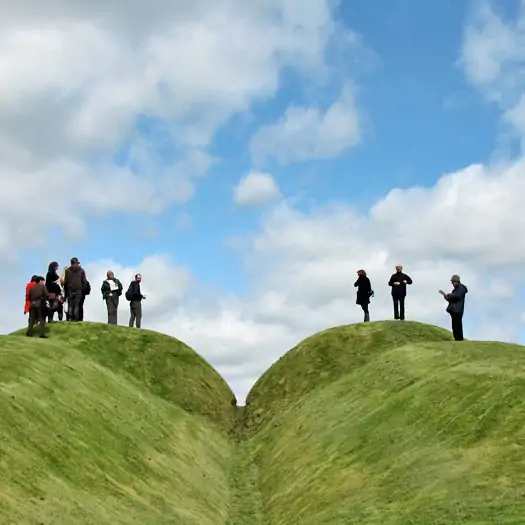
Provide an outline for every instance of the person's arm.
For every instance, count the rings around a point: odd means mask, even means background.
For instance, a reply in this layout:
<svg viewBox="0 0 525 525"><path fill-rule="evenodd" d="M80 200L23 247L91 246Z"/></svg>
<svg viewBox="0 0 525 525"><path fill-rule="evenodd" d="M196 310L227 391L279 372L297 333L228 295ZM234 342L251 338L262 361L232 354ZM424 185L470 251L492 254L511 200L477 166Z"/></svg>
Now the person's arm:
<svg viewBox="0 0 525 525"><path fill-rule="evenodd" d="M108 289L109 285L106 280L104 280L101 287L101 292L103 300L105 300L108 296L109 294Z"/></svg>
<svg viewBox="0 0 525 525"><path fill-rule="evenodd" d="M49 297L48 291L46 286L44 285L46 284L42 284L42 298L43 300L47 300Z"/></svg>
<svg viewBox="0 0 525 525"><path fill-rule="evenodd" d="M450 302L456 302L464 298L465 294L464 288L460 287L454 290L451 294L447 294L445 297L446 300Z"/></svg>
<svg viewBox="0 0 525 525"><path fill-rule="evenodd" d="M389 286L393 286L394 284L394 275L392 275L388 283Z"/></svg>
<svg viewBox="0 0 525 525"><path fill-rule="evenodd" d="M87 279L86 274L84 269L82 267L81 272L81 286L83 290L87 287Z"/></svg>
<svg viewBox="0 0 525 525"><path fill-rule="evenodd" d="M123 291L123 286L119 279L118 281L117 279L118 290L117 292L118 296L121 296Z"/></svg>
<svg viewBox="0 0 525 525"><path fill-rule="evenodd" d="M359 283L359 278L355 281L354 286L354 287L358 287Z"/></svg>
<svg viewBox="0 0 525 525"><path fill-rule="evenodd" d="M406 282L407 285L411 285L413 282L411 278L409 278L411 277L405 274L405 278Z"/></svg>

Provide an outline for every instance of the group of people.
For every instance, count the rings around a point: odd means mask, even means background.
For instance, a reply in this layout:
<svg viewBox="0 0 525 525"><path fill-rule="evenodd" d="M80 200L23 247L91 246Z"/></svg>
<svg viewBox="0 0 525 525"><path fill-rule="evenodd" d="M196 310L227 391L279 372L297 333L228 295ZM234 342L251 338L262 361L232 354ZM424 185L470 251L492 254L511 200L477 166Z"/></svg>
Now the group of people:
<svg viewBox="0 0 525 525"><path fill-rule="evenodd" d="M462 283L458 275L451 276L451 283L453 288L450 293L446 293L442 290L438 290L447 302L446 312L451 316L452 331L455 341L463 341L463 326L462 322L464 311L466 293L468 293L467 287ZM395 268L396 272L391 277L388 284L391 288L391 293L393 301L394 317L395 320L405 320L405 300L407 293L407 285L412 285L413 281L407 274L403 272L403 266L399 263ZM357 270L358 277L354 284L357 289L357 295L356 304L360 305L364 313L364 322L370 322L369 306L371 297L374 297L374 292L369 278L364 269Z"/></svg>
<svg viewBox="0 0 525 525"><path fill-rule="evenodd" d="M35 324L39 324L39 336L45 339L45 322L54 322L54 316L56 312L59 321L63 320L65 315L67 321L78 322L84 319L84 303L86 298L91 292L91 286L77 257L70 260L70 265L63 268L61 274L58 274L59 264L55 261L50 263L46 276L33 275L30 282L26 286L24 314L29 314L27 335L32 337ZM122 283L115 276L113 271L109 270L101 288L102 298L106 304L108 319L108 324L118 324L118 314L119 300L123 290ZM141 292L142 274L136 274L124 296L130 302L130 312L129 327L141 328L142 312L142 300L147 299Z"/></svg>

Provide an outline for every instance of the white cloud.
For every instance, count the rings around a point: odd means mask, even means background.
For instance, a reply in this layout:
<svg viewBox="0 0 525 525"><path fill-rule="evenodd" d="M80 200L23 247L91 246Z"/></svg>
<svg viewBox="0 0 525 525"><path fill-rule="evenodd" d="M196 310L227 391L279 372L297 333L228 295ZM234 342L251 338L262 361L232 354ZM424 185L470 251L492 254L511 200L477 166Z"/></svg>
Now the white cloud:
<svg viewBox="0 0 525 525"><path fill-rule="evenodd" d="M274 179L270 174L259 172L250 172L247 176L240 180L234 189L234 201L237 206L253 206L265 204L279 198L280 194L278 186Z"/></svg>
<svg viewBox="0 0 525 525"><path fill-rule="evenodd" d="M525 93L525 3L515 1L519 16L506 19L494 9L494 2L483 0L475 5L465 29L460 61L464 68L467 79L474 85L481 89L488 99L496 103L506 114L506 120L516 126L517 131L523 134L525 130L520 113L523 109L522 97Z"/></svg>
<svg viewBox="0 0 525 525"><path fill-rule="evenodd" d="M204 355L229 381L241 402L255 380L281 355L306 336L331 326L362 321L362 311L355 303L354 283L357 269L366 268L375 292L370 308L372 320L392 319L393 311L388 281L396 263L401 262L415 283L409 288L406 306L408 319L451 327L444 302L437 292L440 288L449 289L451 275L458 273L468 288L465 322L466 338L518 341L523 309L520 297L525 281L522 270L525 259L525 243L519 233L524 230L521 223L523 166L522 161L513 166L470 166L456 173L443 176L433 187L391 191L365 214L359 214L346 204L321 207L309 212L302 212L282 202L265 212L260 230L236 247L244 255L247 276L251 283L248 293L223 295L192 286L187 269L177 267L162 257L146 260L137 268L123 268L114 263L94 263L87 266L91 275L101 279L110 265L127 281L138 270L143 272L148 298L144 306L144 326L178 337ZM95 293L85 305L89 318L105 320L104 306ZM127 311L124 305L121 319L124 325L127 321Z"/></svg>
<svg viewBox="0 0 525 525"><path fill-rule="evenodd" d="M248 110L255 100L272 98L278 88L281 68L293 68L306 78L325 71L325 46L334 40L356 45L346 38L346 30L335 22L332 3L328 0L257 0L247 5L225 1L198 0L190 3L159 0L146 9L139 1L109 0L102 9L98 2L51 0L43 3L33 0L0 3L0 179L2 186L0 221L6 230L0 232L0 253L14 252L32 240L21 232L31 228L33 240L40 238L49 227L57 226L77 236L86 216L93 213L157 213L177 202L184 202L193 197L193 177L202 176L215 161L207 150L218 128L233 115ZM27 207L27 193L37 187L43 203L60 202L60 206L44 206L38 213L38 221ZM178 154L168 166L159 153L159 143L164 148L171 145ZM123 166L114 164L114 153L127 150L130 163ZM69 216L76 218L74 224L64 218Z"/></svg>
<svg viewBox="0 0 525 525"><path fill-rule="evenodd" d="M360 140L360 127L353 89L348 83L343 89L339 98L324 112L318 108L290 106L283 117L276 123L261 127L252 138L251 149L255 164L261 164L268 157L274 157L282 164L287 164L298 161L336 157L349 148L357 145Z"/></svg>

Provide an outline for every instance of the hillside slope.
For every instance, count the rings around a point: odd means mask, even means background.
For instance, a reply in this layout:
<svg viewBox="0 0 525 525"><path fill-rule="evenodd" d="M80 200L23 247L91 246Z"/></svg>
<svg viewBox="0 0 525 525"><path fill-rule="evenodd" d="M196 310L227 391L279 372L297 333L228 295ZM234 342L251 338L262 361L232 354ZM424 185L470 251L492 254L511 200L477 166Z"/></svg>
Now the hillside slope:
<svg viewBox="0 0 525 525"><path fill-rule="evenodd" d="M415 524L523 524L525 513L525 465L523 461L523 445L525 441L525 353L523 347L501 343L451 342L448 332L416 323L380 322L332 329L307 339L267 372L251 392L247 409L248 430L247 454L258 469L262 506L270 525Z"/></svg>
<svg viewBox="0 0 525 525"><path fill-rule="evenodd" d="M52 326L50 340L32 339L15 335L0 337L0 523L63 525L94 523L98 525L137 524L159 524L218 525L227 523L230 501L229 472L233 447L225 429L231 424L233 394L222 378L193 351L175 339L150 332L86 323L81 324L63 323Z"/></svg>
<svg viewBox="0 0 525 525"><path fill-rule="evenodd" d="M90 323L52 325L50 340L22 338L23 330L0 338L0 524L58 524L290 525L521 524L525 515L525 465L523 459L525 400L525 348L514 345L485 342L453 342L449 331L415 322L379 322L331 328L306 339L275 363L252 388L245 407L237 407L229 386L202 358L178 340L152 332Z"/></svg>

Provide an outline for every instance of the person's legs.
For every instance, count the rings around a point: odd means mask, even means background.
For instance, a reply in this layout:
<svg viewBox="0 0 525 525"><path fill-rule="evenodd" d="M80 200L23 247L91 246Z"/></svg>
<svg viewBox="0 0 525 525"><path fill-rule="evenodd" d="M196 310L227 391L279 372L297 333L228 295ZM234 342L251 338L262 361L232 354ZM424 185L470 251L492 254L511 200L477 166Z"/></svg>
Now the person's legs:
<svg viewBox="0 0 525 525"><path fill-rule="evenodd" d="M400 297L399 300L399 306L400 314L399 316L400 320L404 320L405 318L405 297Z"/></svg>
<svg viewBox="0 0 525 525"><path fill-rule="evenodd" d="M369 314L369 305L368 303L366 304L361 304L364 314L364 322L369 322L370 319Z"/></svg>
<svg viewBox="0 0 525 525"><path fill-rule="evenodd" d="M141 328L142 310L142 304L141 302L137 302L135 309L136 321L136 326L137 328Z"/></svg>
<svg viewBox="0 0 525 525"><path fill-rule="evenodd" d="M393 298L394 312L394 319L397 320L399 319L399 300L398 298L394 296Z"/></svg>
<svg viewBox="0 0 525 525"><path fill-rule="evenodd" d="M33 328L36 321L35 317L36 313L35 308L31 305L29 312L28 326L27 330L26 335L31 337L33 334Z"/></svg>
<svg viewBox="0 0 525 525"><path fill-rule="evenodd" d="M454 312L452 312L451 314L450 312L452 324L452 332L455 340L458 341L462 341L463 339L462 315Z"/></svg>
<svg viewBox="0 0 525 525"><path fill-rule="evenodd" d="M135 318L136 318L133 301L131 302L130 303L130 312L129 327L133 327L135 323Z"/></svg>
<svg viewBox="0 0 525 525"><path fill-rule="evenodd" d="M43 309L39 309L38 312L39 334L40 338L44 338L46 337L45 330L45 322L46 318L45 313Z"/></svg>
<svg viewBox="0 0 525 525"><path fill-rule="evenodd" d="M63 320L64 312L64 307L62 302L58 301L57 312L59 321L61 321Z"/></svg>
<svg viewBox="0 0 525 525"><path fill-rule="evenodd" d="M53 322L54 312L55 314L55 308L54 310L53 305L52 303L48 311L48 322L51 323Z"/></svg>
<svg viewBox="0 0 525 525"><path fill-rule="evenodd" d="M71 321L80 321L80 314L79 309L80 305L81 297L79 293L72 293L68 298L68 307L69 317Z"/></svg>
<svg viewBox="0 0 525 525"><path fill-rule="evenodd" d="M116 306L112 297L108 297L106 300L108 317L108 324L111 324L116 325L117 323L117 306Z"/></svg>
<svg viewBox="0 0 525 525"><path fill-rule="evenodd" d="M78 319L79 321L83 321L84 315L84 309L85 295L83 294L81 294L79 302L79 310Z"/></svg>

